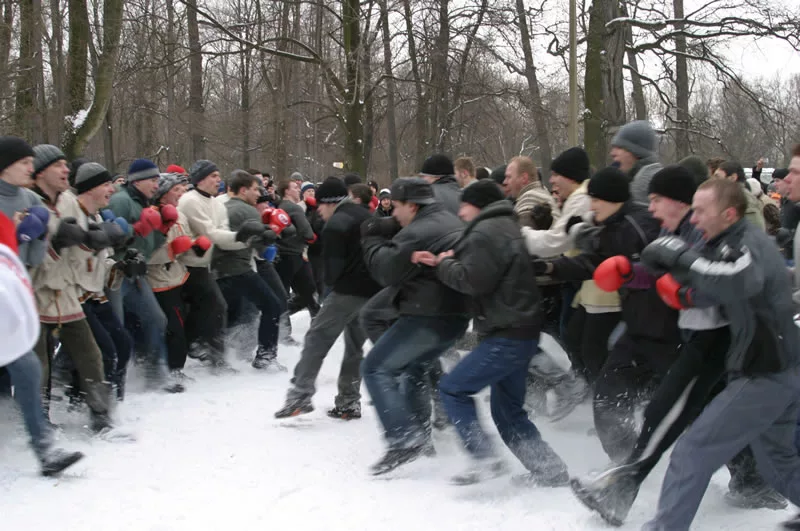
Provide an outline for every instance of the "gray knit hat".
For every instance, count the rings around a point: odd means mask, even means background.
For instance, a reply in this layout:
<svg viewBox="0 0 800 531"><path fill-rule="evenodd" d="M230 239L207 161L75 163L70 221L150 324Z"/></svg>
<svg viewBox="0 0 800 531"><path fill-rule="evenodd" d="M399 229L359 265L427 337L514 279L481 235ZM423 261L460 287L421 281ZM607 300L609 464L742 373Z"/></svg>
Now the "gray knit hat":
<svg viewBox="0 0 800 531"><path fill-rule="evenodd" d="M620 128L612 140L611 145L628 151L639 159L653 157L656 153L656 135L649 122L640 120L629 123Z"/></svg>
<svg viewBox="0 0 800 531"><path fill-rule="evenodd" d="M208 160L201 159L195 162L189 170L189 176L191 183L195 186L208 176L219 170L216 164Z"/></svg>
<svg viewBox="0 0 800 531"><path fill-rule="evenodd" d="M184 176L176 173L162 173L159 179L158 188L153 197L153 203L157 204L163 196L176 186L180 184L187 183L188 179Z"/></svg>
<svg viewBox="0 0 800 531"><path fill-rule="evenodd" d="M99 163L91 162L86 162L79 167L76 173L75 182L74 186L77 194L82 194L91 190L96 187L112 181L112 176L110 172Z"/></svg>
<svg viewBox="0 0 800 531"><path fill-rule="evenodd" d="M39 173L51 165L60 160L67 160L66 155L56 146L48 144L41 144L33 147L34 157L34 175Z"/></svg>

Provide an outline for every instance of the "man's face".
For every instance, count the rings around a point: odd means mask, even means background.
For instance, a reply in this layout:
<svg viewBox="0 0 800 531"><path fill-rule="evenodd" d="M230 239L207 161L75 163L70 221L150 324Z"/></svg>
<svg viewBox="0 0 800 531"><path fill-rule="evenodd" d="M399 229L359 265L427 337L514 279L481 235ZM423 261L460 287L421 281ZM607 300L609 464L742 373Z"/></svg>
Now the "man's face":
<svg viewBox="0 0 800 531"><path fill-rule="evenodd" d="M380 200L380 205L383 210L389 210L391 207L392 201L390 197L385 197Z"/></svg>
<svg viewBox="0 0 800 531"><path fill-rule="evenodd" d="M714 173L711 178L718 179L734 181L737 181L737 175L735 174L731 175L727 175L722 169L718 168Z"/></svg>
<svg viewBox="0 0 800 531"><path fill-rule="evenodd" d="M513 199L517 199L522 189L530 183L531 177L526 173L520 173L516 162L509 163L506 169L505 178L503 185L506 196Z"/></svg>
<svg viewBox="0 0 800 531"><path fill-rule="evenodd" d="M310 197L315 199L315 190L313 187L309 187L302 193L303 200L305 200Z"/></svg>
<svg viewBox="0 0 800 531"><path fill-rule="evenodd" d="M68 180L69 174L69 167L66 161L62 159L50 165L38 174L37 178L45 183L46 186L59 193L69 189L69 184Z"/></svg>
<svg viewBox="0 0 800 531"><path fill-rule="evenodd" d="M477 207L469 203L462 202L459 209L458 214L459 218L464 222L468 223L475 219L479 214L481 210Z"/></svg>
<svg viewBox="0 0 800 531"><path fill-rule="evenodd" d="M29 156L21 159L9 166L0 173L0 178L1 178L10 184L20 187L29 187L33 182L32 178L33 168L33 156Z"/></svg>
<svg viewBox="0 0 800 531"><path fill-rule="evenodd" d="M620 209L621 205L620 203L613 203L603 200L595 198L591 198L591 204L590 208L595 214L594 219L598 222L602 222L604 221Z"/></svg>
<svg viewBox="0 0 800 531"><path fill-rule="evenodd" d="M300 188L299 184L295 181L291 181L289 184L285 194L286 198L293 202L298 203L300 202Z"/></svg>
<svg viewBox="0 0 800 531"><path fill-rule="evenodd" d="M221 179L221 175L219 171L214 171L197 184L196 188L212 196L216 196L218 192Z"/></svg>
<svg viewBox="0 0 800 531"><path fill-rule="evenodd" d="M785 179L774 179L775 188L778 194L779 194L783 197L788 197L790 190L790 182Z"/></svg>
<svg viewBox="0 0 800 531"><path fill-rule="evenodd" d="M658 194L649 194L649 210L657 220L661 221L661 226L672 232L676 231L686 212L687 205L673 199L662 196Z"/></svg>
<svg viewBox="0 0 800 531"><path fill-rule="evenodd" d="M394 208L392 214L395 219L397 220L401 227L406 227L414 218L418 209L418 205L408 202L394 201L392 201Z"/></svg>
<svg viewBox="0 0 800 531"><path fill-rule="evenodd" d="M103 208L107 206L111 197L115 191L114 186L112 182L109 182L91 189L88 194L93 204L99 209Z"/></svg>
<svg viewBox="0 0 800 531"><path fill-rule="evenodd" d="M257 177L256 178L260 184L260 186L263 186L264 183L263 176L261 173L257 173L252 175L255 177Z"/></svg>
<svg viewBox="0 0 800 531"><path fill-rule="evenodd" d="M718 235L732 224L731 215L720 210L715 195L714 191L707 189L697 190L694 196L692 206L693 210L693 214L690 221L696 226L696 228L702 231L704 239L708 240L712 239Z"/></svg>
<svg viewBox="0 0 800 531"><path fill-rule="evenodd" d="M637 159L632 153L622 148L614 146L610 152L611 157L613 161L618 163L620 171L627 173L635 166Z"/></svg>
<svg viewBox="0 0 800 531"><path fill-rule="evenodd" d="M800 201L800 157L792 157L789 167L789 173L785 179L787 187L789 199L794 202Z"/></svg>
<svg viewBox="0 0 800 531"><path fill-rule="evenodd" d="M165 194L163 195L161 200L161 204L168 204L173 206L177 206L179 200L182 195L186 192L187 188L186 184L181 183L174 186Z"/></svg>
<svg viewBox="0 0 800 531"><path fill-rule="evenodd" d="M254 181L249 187L243 188L239 190L239 193L235 195L245 202L253 206L257 204L258 199L260 196L260 189L258 181Z"/></svg>
<svg viewBox="0 0 800 531"><path fill-rule="evenodd" d="M319 203L317 209L317 210L324 222L326 222L330 219L334 212L337 204L333 203Z"/></svg>
<svg viewBox="0 0 800 531"><path fill-rule="evenodd" d="M456 179L460 187L464 187L467 183L469 179L469 175L467 171L463 169L456 169L455 174Z"/></svg>
<svg viewBox="0 0 800 531"><path fill-rule="evenodd" d="M152 177L154 178L145 179L136 181L133 183L134 187L148 199L152 198L156 192L158 188L158 183L159 177Z"/></svg>
<svg viewBox="0 0 800 531"><path fill-rule="evenodd" d="M565 201L577 186L577 182L562 176L554 172L552 172L549 180L551 185L551 193L561 202Z"/></svg>

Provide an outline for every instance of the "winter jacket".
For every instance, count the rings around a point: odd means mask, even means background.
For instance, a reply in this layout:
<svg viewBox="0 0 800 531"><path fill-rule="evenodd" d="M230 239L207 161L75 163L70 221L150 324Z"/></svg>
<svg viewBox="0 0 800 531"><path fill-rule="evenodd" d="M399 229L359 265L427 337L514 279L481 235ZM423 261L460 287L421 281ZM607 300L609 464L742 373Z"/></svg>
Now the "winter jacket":
<svg viewBox="0 0 800 531"><path fill-rule="evenodd" d="M373 278L383 286L394 288L393 304L400 315L438 316L447 315L464 315L468 314L466 297L441 283L433 269L411 263L411 254L416 251L429 251L435 254L451 250L460 237L464 226L460 219L450 212L440 203L434 203L420 208L412 221L390 239L380 235L368 236L362 239L365 262Z"/></svg>
<svg viewBox="0 0 800 531"><path fill-rule="evenodd" d="M639 262L639 252L659 235L660 229L659 224L649 213L646 208L631 201L624 203L620 210L601 223L602 229L597 235L597 251L592 253L583 253L577 256L559 258L553 262L553 277L561 280L574 281L591 279L595 269L601 262L610 257L620 255L627 257L631 262ZM642 336L663 342L678 341L677 312L664 304L653 286L646 289L635 289L624 287L619 290L623 320L628 326L628 334L632 336Z"/></svg>
<svg viewBox="0 0 800 531"><path fill-rule="evenodd" d="M444 205L447 210L457 215L460 207L461 190L454 176L443 176L434 181L431 185L435 199Z"/></svg>
<svg viewBox="0 0 800 531"><path fill-rule="evenodd" d="M25 267L13 250L5 245L0 244L0 313L3 317L0 321L0 333L3 343L3 347L0 351L0 367L10 364L29 352L33 349L39 337L40 325L30 278Z"/></svg>
<svg viewBox="0 0 800 531"><path fill-rule="evenodd" d="M800 205L794 203L787 198L781 198L780 204L781 212L781 226L790 230L795 231L800 223Z"/></svg>
<svg viewBox="0 0 800 531"><path fill-rule="evenodd" d="M0 180L0 211L12 220L17 212L24 212L34 206L38 206L42 205L41 199L34 193L31 190L13 185L3 180ZM28 267L30 267L40 264L44 259L48 248L46 239L37 239L29 242L18 242L19 259Z"/></svg>
<svg viewBox="0 0 800 531"><path fill-rule="evenodd" d="M210 239L213 245L203 257L199 257L192 253L186 253L182 258L183 263L188 267L206 268L210 265L213 255L217 248L227 251L241 250L248 247L243 243L236 241L236 232L230 229L226 203L217 200L209 194L195 188L182 195L178 204L178 211L185 216L186 224L183 228L193 240L200 236L205 236Z"/></svg>
<svg viewBox="0 0 800 531"><path fill-rule="evenodd" d="M116 216L124 218L131 226L140 219L141 213L144 208L150 208L150 201L134 187L132 183L123 187L117 192L112 195L108 207ZM164 244L165 238L164 234L156 230L144 237L136 234L130 247L139 250L144 256L145 260L149 260L153 252Z"/></svg>
<svg viewBox="0 0 800 531"><path fill-rule="evenodd" d="M553 223L555 224L561 215L561 213L551 193L544 187L540 181L537 180L528 184L520 191L520 195L516 200L514 207L514 211L521 219L531 212L536 205L549 205L552 211Z"/></svg>
<svg viewBox="0 0 800 531"><path fill-rule="evenodd" d="M322 239L322 235L325 223L315 206L315 208L306 207L306 217L314 233L317 237L316 241L308 245L307 254L311 256L320 256L323 250Z"/></svg>
<svg viewBox="0 0 800 531"><path fill-rule="evenodd" d="M322 233L322 252L324 284L332 288L335 293L365 297L371 297L381 289L380 285L372 278L365 263L361 243L361 224L372 216L368 206L353 203L347 199L338 204L331 218L325 223Z"/></svg>
<svg viewBox="0 0 800 531"><path fill-rule="evenodd" d="M384 217L391 217L393 212L393 208L391 206L389 210L385 210L380 206L378 206L374 213L374 216L377 217L383 218Z"/></svg>
<svg viewBox="0 0 800 531"><path fill-rule="evenodd" d="M280 201L278 208L283 210L290 216L292 223L296 228L296 233L291 237L284 236L278 242L278 248L280 255L303 255L308 243L314 239L314 233L305 215L303 208L299 205L287 199Z"/></svg>
<svg viewBox="0 0 800 531"><path fill-rule="evenodd" d="M178 216L178 222L171 227L166 236L165 244L154 252L147 264L146 280L155 293L171 290L182 285L188 280L189 274L183 261L187 255L196 256L192 249L175 258L171 249L171 243L179 236L188 235L186 230L187 222L185 215L179 211ZM210 248L207 253L211 252Z"/></svg>
<svg viewBox="0 0 800 531"><path fill-rule="evenodd" d="M214 253L211 266L218 278L222 278L244 274L255 270L254 251L251 247L246 246L240 249L232 250L217 249ZM225 204L229 220L229 226L232 231L237 231L248 221L255 221L261 224L261 218L258 209L237 197L233 197ZM256 250L261 254L267 245L263 245Z"/></svg>
<svg viewBox="0 0 800 531"><path fill-rule="evenodd" d="M515 339L538 339L542 324L541 299L528 253L510 202L505 200L495 202L482 209L476 218L465 227L463 235L455 247L455 258L445 258L436 268L437 278L447 286L471 297L472 316L475 330L482 337L503 337Z"/></svg>
<svg viewBox="0 0 800 531"><path fill-rule="evenodd" d="M704 248L693 256L685 253L671 272L678 282L694 289L696 305L700 301L722 306L725 317L730 321L731 341L726 360L726 369L732 376L775 373L800 365L800 331L794 323L790 279L787 273L784 260L774 243L763 231L744 220L739 221L708 242Z"/></svg>
<svg viewBox="0 0 800 531"><path fill-rule="evenodd" d="M766 232L766 224L763 215L763 204L751 193L745 188L744 192L747 199L747 208L745 214L745 219L761 230Z"/></svg>
<svg viewBox="0 0 800 531"><path fill-rule="evenodd" d="M575 246L566 229L569 219L575 216L581 217L590 210L591 200L587 193L588 179L565 200L562 206L560 216L554 220L553 225L548 230L535 230L524 225L521 229L529 254L544 258L555 257L568 251Z"/></svg>
<svg viewBox="0 0 800 531"><path fill-rule="evenodd" d="M631 177L630 190L631 196L633 201L644 205L649 205L649 185L652 178L657 172L663 168L662 164L657 161L655 157L640 159L629 174Z"/></svg>

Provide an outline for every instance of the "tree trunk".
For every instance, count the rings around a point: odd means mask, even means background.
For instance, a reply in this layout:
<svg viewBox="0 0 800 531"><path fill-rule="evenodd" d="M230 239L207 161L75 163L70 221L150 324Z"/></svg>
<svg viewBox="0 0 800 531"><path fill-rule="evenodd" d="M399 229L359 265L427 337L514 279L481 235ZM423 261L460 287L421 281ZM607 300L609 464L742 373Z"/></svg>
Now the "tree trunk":
<svg viewBox="0 0 800 531"><path fill-rule="evenodd" d="M124 0L105 0L103 7L103 30L102 49L94 82L94 96L92 104L82 123L76 124L67 131L64 146L65 153L69 159L73 159L81 152L102 126L112 97L114 76L118 58L124 6Z"/></svg>
<svg viewBox="0 0 800 531"><path fill-rule="evenodd" d="M52 37L50 41L49 51L51 68L53 81L53 101L54 113L57 118L54 125L56 137L60 139L63 135L63 118L65 115L65 86L66 78L63 49L63 19L60 8L60 0L50 0L50 14L52 29ZM0 48L2 48L2 43L0 40ZM3 90L0 86L0 94Z"/></svg>
<svg viewBox="0 0 800 531"><path fill-rule="evenodd" d="M175 28L175 12L173 0L166 0L167 22L167 41L165 49L166 69L166 94L167 114L166 119L167 135L166 144L169 149L168 154L168 162L176 162L181 160L181 154L178 150L178 138L175 128L175 124L178 120L178 116L176 100L175 81L178 74L176 64L176 54L177 40Z"/></svg>
<svg viewBox="0 0 800 531"><path fill-rule="evenodd" d="M69 40L67 70L67 87L68 92L67 115L72 117L79 111L84 109L88 75L88 60L89 42L91 38L87 4L86 0L69 0Z"/></svg>
<svg viewBox="0 0 800 531"><path fill-rule="evenodd" d="M523 0L516 0L517 15L525 64L525 74L528 85L532 108L540 159L540 170L545 184L547 184L550 164L552 160L552 154L547 124L547 119L545 115L532 54L530 34L527 22L527 16Z"/></svg>
<svg viewBox="0 0 800 531"><path fill-rule="evenodd" d="M430 103L430 130L429 137L438 151L443 149L447 143L447 137L450 133L444 129L444 117L448 109L449 83L449 72L448 63L450 47L450 33L449 0L438 0L438 20L439 30L434 43L434 48L431 54L431 70L430 81L432 96Z"/></svg>
<svg viewBox="0 0 800 531"><path fill-rule="evenodd" d="M404 16L408 42L408 51L415 88L417 103L417 107L415 117L415 127L414 136L416 140L414 163L413 171L418 171L421 167L424 160L428 155L428 138L426 125L426 121L428 113L428 98L423 87L417 52L416 41L414 34L414 26L410 4L410 0L403 0Z"/></svg>
<svg viewBox="0 0 800 531"><path fill-rule="evenodd" d="M14 4L13 0L0 0L0 96L6 96L9 92L10 81L13 76L9 70L9 63L11 47L12 27L14 20ZM7 112L4 99L0 99L0 115L5 115Z"/></svg>
<svg viewBox="0 0 800 531"><path fill-rule="evenodd" d="M682 159L690 154L690 147L688 130L690 125L689 106L689 85L686 53L687 49L686 37L679 34L675 36L676 63L675 68L676 109L675 118L675 125L677 129L675 138L677 158ZM684 19L684 9L683 0L673 0L674 19ZM680 22L675 25L676 31L681 31L684 27L684 23Z"/></svg>
<svg viewBox="0 0 800 531"><path fill-rule="evenodd" d="M186 0L187 10L187 33L189 45L189 52L190 88L189 101L190 117L189 126L191 130L192 154L193 160L206 159L205 129L203 97L203 75L202 54L196 8L197 8L197 0Z"/></svg>
<svg viewBox="0 0 800 531"><path fill-rule="evenodd" d="M386 107L388 152L389 166L389 173L391 181L395 180L399 177L398 156L398 145L396 125L395 102L396 87L393 75L392 55L387 0L380 0L381 26L384 61L384 72L387 77L385 82L386 92Z"/></svg>
<svg viewBox="0 0 800 531"><path fill-rule="evenodd" d="M18 73L16 81L15 94L14 133L24 138L31 139L35 133L33 124L30 118L34 113L34 104L36 97L35 58L34 27L38 18L35 12L35 0L20 0L20 27Z"/></svg>
<svg viewBox="0 0 800 531"><path fill-rule="evenodd" d="M632 50L633 43L632 28L626 24L625 34L626 52L629 67L631 74L631 80L633 89L632 94L632 98L634 105L636 120L648 120L647 109L642 80L639 69L637 56L636 52ZM622 16L627 17L628 15L625 3L620 4Z"/></svg>
<svg viewBox="0 0 800 531"><path fill-rule="evenodd" d="M360 80L360 64L359 55L361 51L360 15L361 9L359 0L343 0L342 8L343 28L343 42L345 58L345 92L342 96L344 108L343 119L345 134L345 167L350 171L365 175L364 136L362 88Z"/></svg>
<svg viewBox="0 0 800 531"><path fill-rule="evenodd" d="M113 174L116 170L116 164L113 141L114 137L112 123L113 125L112 105L109 104L103 123L103 142L105 162L106 168Z"/></svg>
<svg viewBox="0 0 800 531"><path fill-rule="evenodd" d="M251 166L250 157L250 57L250 49L243 46L240 62L241 96L240 104L242 136L242 143L241 147L242 153L242 167L246 170Z"/></svg>

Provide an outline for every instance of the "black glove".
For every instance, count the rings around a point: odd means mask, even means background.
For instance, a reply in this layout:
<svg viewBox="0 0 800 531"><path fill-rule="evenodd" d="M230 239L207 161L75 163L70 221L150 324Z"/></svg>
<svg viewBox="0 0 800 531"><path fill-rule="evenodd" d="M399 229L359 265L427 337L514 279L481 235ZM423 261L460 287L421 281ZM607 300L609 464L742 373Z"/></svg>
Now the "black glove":
<svg viewBox="0 0 800 531"><path fill-rule="evenodd" d="M273 231L269 229L265 229L263 233L260 237L256 239L258 242L259 246L265 248L276 243L278 236Z"/></svg>
<svg viewBox="0 0 800 531"><path fill-rule="evenodd" d="M583 218L580 216L572 216L568 221L566 225L565 230L569 235L570 231L570 230L575 224L584 222Z"/></svg>
<svg viewBox="0 0 800 531"><path fill-rule="evenodd" d="M568 233L574 240L575 247L585 253L594 253L598 251L600 246L599 235L603 227L596 226L586 222L581 222L573 225Z"/></svg>
<svg viewBox="0 0 800 531"><path fill-rule="evenodd" d="M669 271L670 272L677 266L684 265L687 267L699 257L683 240L675 236L663 236L650 243L641 253L640 260L648 269Z"/></svg>
<svg viewBox="0 0 800 531"><path fill-rule="evenodd" d="M544 260L535 260L532 262L534 273L537 276L547 275L550 263Z"/></svg>
<svg viewBox="0 0 800 531"><path fill-rule="evenodd" d="M373 217L363 222L361 226L361 234L362 238L370 236L381 236L385 238L391 238L401 230L402 228L394 217L378 218Z"/></svg>
<svg viewBox="0 0 800 531"><path fill-rule="evenodd" d="M124 247L132 238L129 237L119 224L112 222L104 222L99 225L105 233L110 243L110 246L116 248Z"/></svg>
<svg viewBox="0 0 800 531"><path fill-rule="evenodd" d="M261 221L251 220L247 220L236 233L236 241L244 243L248 243L252 238L261 237L267 228L264 225Z"/></svg>
<svg viewBox="0 0 800 531"><path fill-rule="evenodd" d="M549 204L536 204L530 212L530 217L534 230L546 230L550 228L553 222L552 209Z"/></svg>
<svg viewBox="0 0 800 531"><path fill-rule="evenodd" d="M89 248L95 251L100 251L111 246L111 243L108 235L101 225L89 223L86 238L85 245Z"/></svg>
<svg viewBox="0 0 800 531"><path fill-rule="evenodd" d="M135 249L128 249L123 257L123 259L115 264L115 267L121 270L126 277L133 278L146 275L147 269L147 264L142 253L141 253Z"/></svg>
<svg viewBox="0 0 800 531"><path fill-rule="evenodd" d="M87 233L78 225L77 220L73 217L67 217L62 219L57 228L56 233L51 240L51 245L56 252L60 253L62 249L82 244L86 242L87 237Z"/></svg>
<svg viewBox="0 0 800 531"><path fill-rule="evenodd" d="M791 244L792 240L794 236L793 232L789 229L785 228L780 228L775 235L775 240L777 244L780 248L784 248Z"/></svg>

